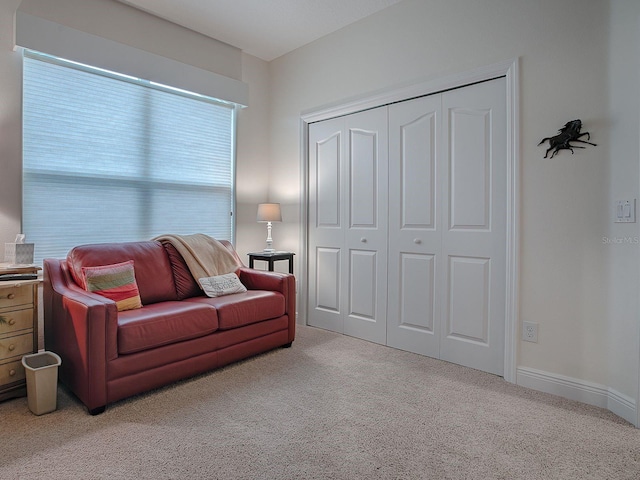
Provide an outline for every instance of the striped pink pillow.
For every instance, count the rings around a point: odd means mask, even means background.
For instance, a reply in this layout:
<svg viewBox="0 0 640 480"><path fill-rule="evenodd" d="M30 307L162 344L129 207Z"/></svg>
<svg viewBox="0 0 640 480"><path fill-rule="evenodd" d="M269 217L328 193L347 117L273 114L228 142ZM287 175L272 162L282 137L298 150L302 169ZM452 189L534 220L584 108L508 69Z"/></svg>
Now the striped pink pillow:
<svg viewBox="0 0 640 480"><path fill-rule="evenodd" d="M86 290L98 294L115 301L119 312L120 311L142 308L142 305L137 284L135 278L133 259L122 263L103 266L87 267L82 267Z"/></svg>

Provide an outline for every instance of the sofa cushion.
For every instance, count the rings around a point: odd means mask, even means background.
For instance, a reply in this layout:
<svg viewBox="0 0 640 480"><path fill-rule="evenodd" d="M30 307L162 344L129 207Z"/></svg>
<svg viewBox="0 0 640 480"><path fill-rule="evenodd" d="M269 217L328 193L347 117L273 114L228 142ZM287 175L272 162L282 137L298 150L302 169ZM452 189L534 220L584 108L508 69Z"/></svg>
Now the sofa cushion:
<svg viewBox="0 0 640 480"><path fill-rule="evenodd" d="M132 261L109 265L92 267L82 267L83 274L86 290L98 294L115 301L119 311L141 308L142 306L138 288L135 277L133 260Z"/></svg>
<svg viewBox="0 0 640 480"><path fill-rule="evenodd" d="M124 311L118 314L118 354L127 354L150 349L161 346L201 337L215 332L218 328L218 320L215 309L211 305L174 301L147 305L140 309Z"/></svg>
<svg viewBox="0 0 640 480"><path fill-rule="evenodd" d="M251 290L244 293L238 293L214 298L204 297L194 297L183 301L186 303L206 304L215 307L217 311L219 330L226 330L236 328L254 323L279 317L285 314L285 299L283 295L278 292L255 290Z"/></svg>
<svg viewBox="0 0 640 480"><path fill-rule="evenodd" d="M167 253L159 242L149 241L139 241L141 242L111 243L76 246L67 254L67 264L74 280L79 286L84 286L83 280L82 267L92 267L120 263L133 260L135 265L135 275L141 298L142 304L146 305L169 300L178 300L172 270Z"/></svg>

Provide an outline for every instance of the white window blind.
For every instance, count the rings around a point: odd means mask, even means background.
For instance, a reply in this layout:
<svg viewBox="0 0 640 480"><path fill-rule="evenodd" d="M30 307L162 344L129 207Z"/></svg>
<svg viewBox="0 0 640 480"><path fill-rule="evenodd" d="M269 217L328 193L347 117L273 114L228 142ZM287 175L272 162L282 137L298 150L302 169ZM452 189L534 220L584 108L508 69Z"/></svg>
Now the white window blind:
<svg viewBox="0 0 640 480"><path fill-rule="evenodd" d="M63 258L72 247L79 244L145 240L164 233L204 233L219 239L233 240L235 110L233 106L149 83L27 52L24 59L23 94L23 230L29 242L35 243L35 263L47 257Z"/></svg>

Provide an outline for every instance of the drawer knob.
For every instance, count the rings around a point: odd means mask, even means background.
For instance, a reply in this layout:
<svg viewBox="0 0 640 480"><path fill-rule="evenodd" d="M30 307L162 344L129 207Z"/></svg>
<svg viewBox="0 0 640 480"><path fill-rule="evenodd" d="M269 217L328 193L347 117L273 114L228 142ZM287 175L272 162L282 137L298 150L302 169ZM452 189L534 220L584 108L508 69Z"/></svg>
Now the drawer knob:
<svg viewBox="0 0 640 480"><path fill-rule="evenodd" d="M0 299L5 298L11 300L15 298L15 293L11 293L9 294L5 297L0 296Z"/></svg>
<svg viewBox="0 0 640 480"><path fill-rule="evenodd" d="M15 346L14 344L10 344L8 348L9 351L11 351L15 350Z"/></svg>
<svg viewBox="0 0 640 480"><path fill-rule="evenodd" d="M14 376L16 375L16 371L15 369L11 369L9 372L9 376Z"/></svg>
<svg viewBox="0 0 640 480"><path fill-rule="evenodd" d="M416 244L421 244L422 242L423 241L419 238L416 238L412 241Z"/></svg>
<svg viewBox="0 0 640 480"><path fill-rule="evenodd" d="M11 326L15 325L16 322L14 318L11 318L8 320L8 324Z"/></svg>
<svg viewBox="0 0 640 480"><path fill-rule="evenodd" d="M367 242L367 238L365 237L361 237L360 240L361 243L365 243Z"/></svg>

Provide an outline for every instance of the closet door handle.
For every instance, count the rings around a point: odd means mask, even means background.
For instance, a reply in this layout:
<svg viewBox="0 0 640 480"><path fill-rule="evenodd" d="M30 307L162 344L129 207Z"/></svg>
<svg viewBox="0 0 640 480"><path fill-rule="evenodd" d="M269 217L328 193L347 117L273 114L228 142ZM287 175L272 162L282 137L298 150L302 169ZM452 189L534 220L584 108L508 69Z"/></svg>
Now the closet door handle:
<svg viewBox="0 0 640 480"><path fill-rule="evenodd" d="M420 238L416 238L413 240L414 244L417 244L418 245L422 243L422 240Z"/></svg>
<svg viewBox="0 0 640 480"><path fill-rule="evenodd" d="M361 243L366 243L367 241L368 240L364 237L361 237L360 240Z"/></svg>

